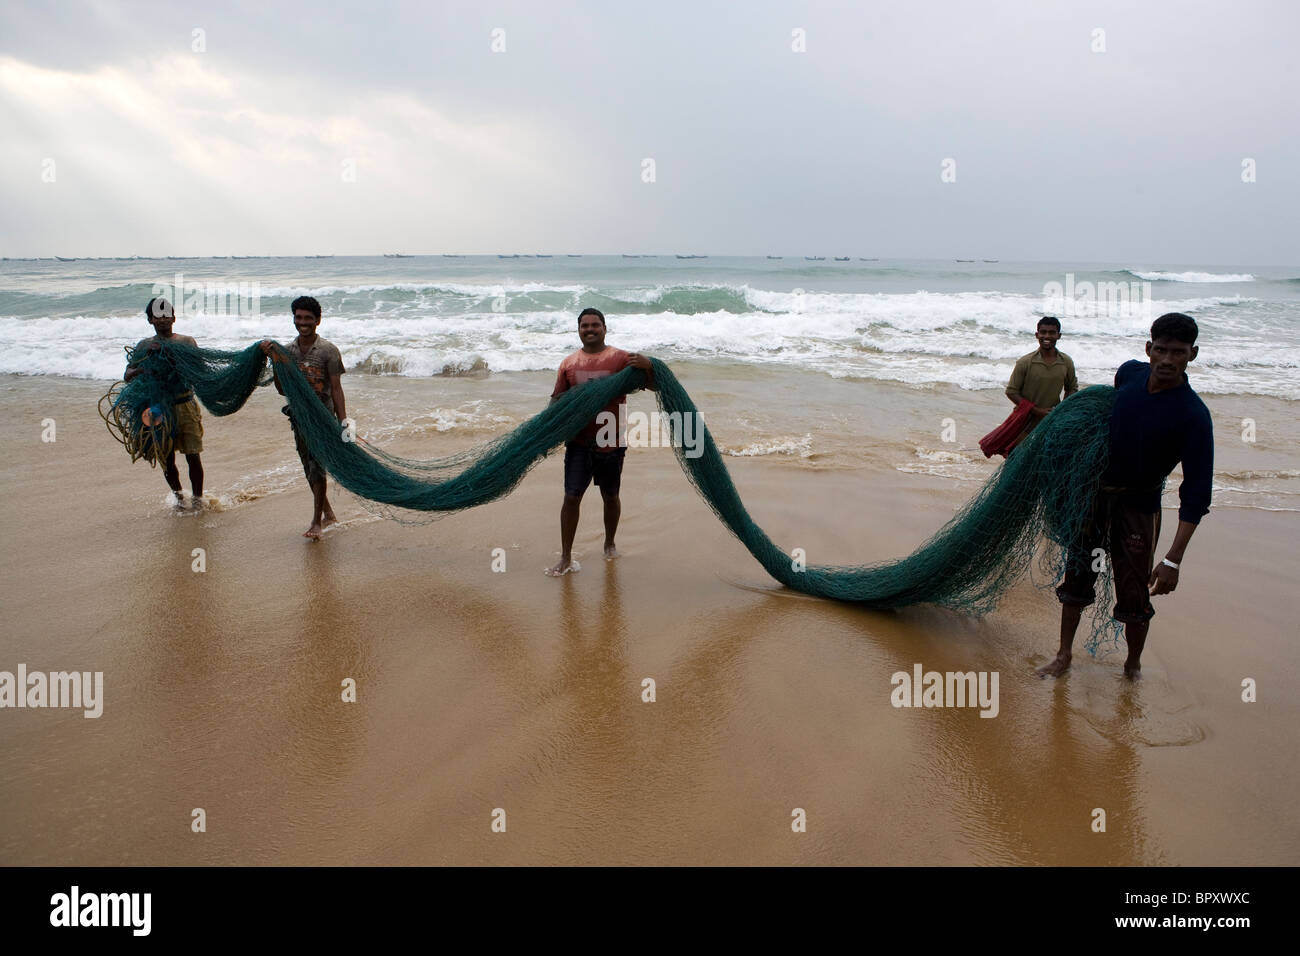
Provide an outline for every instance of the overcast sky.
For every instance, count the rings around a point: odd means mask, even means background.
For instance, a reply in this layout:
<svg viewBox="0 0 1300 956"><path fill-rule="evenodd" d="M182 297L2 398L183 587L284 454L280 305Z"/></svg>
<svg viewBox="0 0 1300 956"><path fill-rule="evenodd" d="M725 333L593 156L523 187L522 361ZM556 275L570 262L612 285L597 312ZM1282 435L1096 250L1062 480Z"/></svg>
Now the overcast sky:
<svg viewBox="0 0 1300 956"><path fill-rule="evenodd" d="M0 15L0 255L19 256L564 252L693 252L717 255L818 254L1267 265L1300 263L1299 5L1285 2L1065 2L651 3L191 3L5 2ZM947 159L955 160L955 182L941 181ZM1253 159L1256 182L1242 182L1245 161Z"/></svg>

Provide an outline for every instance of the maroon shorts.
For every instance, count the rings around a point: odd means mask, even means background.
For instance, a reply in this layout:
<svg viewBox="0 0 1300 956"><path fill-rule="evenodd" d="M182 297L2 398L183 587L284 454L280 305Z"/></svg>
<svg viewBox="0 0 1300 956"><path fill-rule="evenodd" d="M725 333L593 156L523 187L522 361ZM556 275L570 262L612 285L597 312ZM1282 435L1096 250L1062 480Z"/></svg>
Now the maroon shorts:
<svg viewBox="0 0 1300 956"><path fill-rule="evenodd" d="M1116 598L1112 616L1121 623L1144 623L1155 614L1149 598L1149 584L1160 527L1161 512L1147 513L1126 502L1120 494L1101 491L1095 500L1092 518L1079 548L1070 551L1065 578L1055 592L1062 604L1084 607L1094 604L1098 567L1103 550L1112 567Z"/></svg>

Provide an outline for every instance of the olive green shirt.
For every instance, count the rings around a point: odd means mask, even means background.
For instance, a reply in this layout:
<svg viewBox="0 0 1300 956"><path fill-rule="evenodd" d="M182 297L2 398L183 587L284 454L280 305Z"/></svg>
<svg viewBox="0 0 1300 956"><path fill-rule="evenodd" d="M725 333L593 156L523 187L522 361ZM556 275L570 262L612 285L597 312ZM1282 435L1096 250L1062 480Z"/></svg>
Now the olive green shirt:
<svg viewBox="0 0 1300 956"><path fill-rule="evenodd" d="M1069 356L1058 350L1055 362L1049 366L1044 361L1039 351L1035 350L1017 360L1005 392L1013 400L1017 397L1030 400L1038 407L1051 408L1060 403L1062 390L1066 398L1079 389L1073 361ZM1032 420L1031 425L1038 421Z"/></svg>

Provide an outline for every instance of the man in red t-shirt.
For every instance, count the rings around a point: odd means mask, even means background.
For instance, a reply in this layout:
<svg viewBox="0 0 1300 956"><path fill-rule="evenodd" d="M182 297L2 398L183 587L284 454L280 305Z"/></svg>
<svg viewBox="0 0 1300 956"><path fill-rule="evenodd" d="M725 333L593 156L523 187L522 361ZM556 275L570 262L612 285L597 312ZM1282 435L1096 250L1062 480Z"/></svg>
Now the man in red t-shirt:
<svg viewBox="0 0 1300 956"><path fill-rule="evenodd" d="M623 461L626 451L626 440L620 428L615 431L617 438L610 448L601 447L610 430L599 427L607 413L615 415L618 422L626 420L619 412L626 404L626 397L622 396L604 409L597 418L565 445L565 495L561 511L562 555L560 562L545 571L548 575L557 576L581 570L571 553L579 517L581 499L593 479L600 489L604 505L605 540L604 555L608 560L616 557L615 535L621 511L619 494ZM618 373L630 365L648 372L647 387L654 389L652 365L649 358L605 345L606 326L603 313L589 307L579 314L579 335L584 347L565 358L560 364L552 401L568 390L592 380Z"/></svg>

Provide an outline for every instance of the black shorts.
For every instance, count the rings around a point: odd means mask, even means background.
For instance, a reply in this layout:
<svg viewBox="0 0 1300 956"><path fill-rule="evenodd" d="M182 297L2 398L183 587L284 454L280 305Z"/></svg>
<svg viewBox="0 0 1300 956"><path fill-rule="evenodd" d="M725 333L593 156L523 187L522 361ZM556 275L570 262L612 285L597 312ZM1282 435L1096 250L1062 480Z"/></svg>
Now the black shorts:
<svg viewBox="0 0 1300 956"><path fill-rule="evenodd" d="M580 498L593 480L605 497L617 497L621 484L621 474L627 447L621 447L605 451L599 450L589 445L566 443L564 487L566 496Z"/></svg>
<svg viewBox="0 0 1300 956"><path fill-rule="evenodd" d="M1095 583L1099 573L1093 569L1097 557L1094 553L1109 536L1108 557L1111 563L1116 599L1112 617L1123 623L1142 623L1150 620L1155 612L1149 598L1149 584L1160 527L1161 512L1147 513L1128 503L1120 494L1098 492L1094 505L1093 516L1080 547L1071 551L1064 580L1055 592L1062 604L1086 607L1095 601Z"/></svg>

